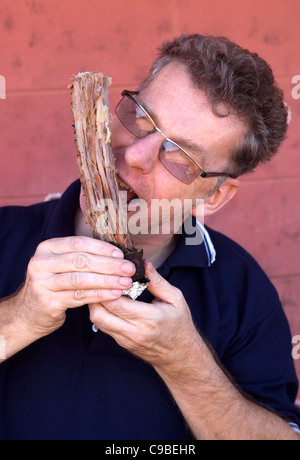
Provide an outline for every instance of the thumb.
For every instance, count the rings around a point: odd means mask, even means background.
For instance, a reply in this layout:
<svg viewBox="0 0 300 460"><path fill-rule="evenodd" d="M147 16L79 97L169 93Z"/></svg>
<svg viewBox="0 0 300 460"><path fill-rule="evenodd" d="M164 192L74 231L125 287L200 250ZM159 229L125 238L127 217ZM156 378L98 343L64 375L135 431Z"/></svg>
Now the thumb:
<svg viewBox="0 0 300 460"><path fill-rule="evenodd" d="M172 303L172 299L174 298L174 287L160 275L154 267L152 263L146 258L144 262L145 264L145 276L150 279L150 282L147 289L158 299L164 301L168 303Z"/></svg>

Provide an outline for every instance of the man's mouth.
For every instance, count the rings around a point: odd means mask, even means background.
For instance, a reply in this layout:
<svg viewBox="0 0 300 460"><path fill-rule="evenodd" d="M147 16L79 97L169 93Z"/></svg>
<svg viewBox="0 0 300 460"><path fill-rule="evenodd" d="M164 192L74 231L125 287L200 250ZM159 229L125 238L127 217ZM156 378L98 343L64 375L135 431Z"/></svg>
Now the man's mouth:
<svg viewBox="0 0 300 460"><path fill-rule="evenodd" d="M138 195L134 192L131 187L127 184L117 175L117 177L119 185L119 191L122 192L126 192L126 202L123 203L127 205L128 206L131 202L133 205L133 201L139 199Z"/></svg>

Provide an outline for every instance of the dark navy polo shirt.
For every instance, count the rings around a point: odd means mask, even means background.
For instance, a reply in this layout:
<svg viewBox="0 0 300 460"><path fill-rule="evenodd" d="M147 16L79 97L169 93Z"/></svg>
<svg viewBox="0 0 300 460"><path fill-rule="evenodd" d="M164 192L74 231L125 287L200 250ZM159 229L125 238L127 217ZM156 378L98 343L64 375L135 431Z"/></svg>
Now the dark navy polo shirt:
<svg viewBox="0 0 300 460"><path fill-rule="evenodd" d="M122 349L111 337L101 332L93 333L87 306L67 311L66 323L52 334L39 340L0 365L0 439L33 439L178 440L193 439L185 422L164 383L151 366ZM160 268L160 273L173 285L181 289L188 303L196 325L215 350L222 364L232 376L238 386L258 402L268 406L279 414L300 425L300 415L293 403L297 393L297 380L291 355L291 338L289 328L275 289L256 262L241 247L219 233L208 229L209 235L201 246L185 245L185 235L181 236L175 250ZM76 180L59 199L27 207L5 207L0 209L0 299L15 292L24 280L28 263L39 243L48 238L74 235L74 215L79 203L80 183ZM153 299L147 290L140 299L147 302ZM212 254L216 250L216 261Z"/></svg>

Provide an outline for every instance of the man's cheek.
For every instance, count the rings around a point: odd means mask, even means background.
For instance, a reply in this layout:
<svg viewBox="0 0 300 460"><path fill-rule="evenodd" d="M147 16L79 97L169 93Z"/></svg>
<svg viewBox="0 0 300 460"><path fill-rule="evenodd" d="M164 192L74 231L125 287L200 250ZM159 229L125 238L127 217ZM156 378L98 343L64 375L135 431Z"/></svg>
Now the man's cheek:
<svg viewBox="0 0 300 460"><path fill-rule="evenodd" d="M113 151L123 148L132 143L131 139L134 138L125 127L121 124L119 120L115 117L112 121L111 126L111 146Z"/></svg>

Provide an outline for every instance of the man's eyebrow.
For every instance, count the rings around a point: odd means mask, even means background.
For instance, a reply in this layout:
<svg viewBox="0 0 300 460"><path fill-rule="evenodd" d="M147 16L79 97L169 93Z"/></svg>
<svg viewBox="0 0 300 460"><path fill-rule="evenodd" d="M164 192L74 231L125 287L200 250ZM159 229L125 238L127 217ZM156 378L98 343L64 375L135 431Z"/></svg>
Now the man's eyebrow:
<svg viewBox="0 0 300 460"><path fill-rule="evenodd" d="M206 166L208 156L207 151L202 145L195 143L192 141L188 139L180 138L176 137L171 139L173 141L189 153L197 162L201 162L201 167Z"/></svg>
<svg viewBox="0 0 300 460"><path fill-rule="evenodd" d="M201 166L204 167L207 165L207 157L208 157L206 149L201 145L194 142L189 139L185 139L180 137L173 137L169 138L189 153L192 157L196 157L194 161L201 162ZM147 112L155 122L160 129L159 123L155 114L149 105L144 101L138 101L141 105Z"/></svg>

